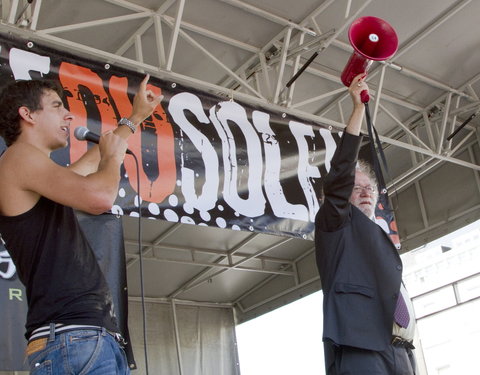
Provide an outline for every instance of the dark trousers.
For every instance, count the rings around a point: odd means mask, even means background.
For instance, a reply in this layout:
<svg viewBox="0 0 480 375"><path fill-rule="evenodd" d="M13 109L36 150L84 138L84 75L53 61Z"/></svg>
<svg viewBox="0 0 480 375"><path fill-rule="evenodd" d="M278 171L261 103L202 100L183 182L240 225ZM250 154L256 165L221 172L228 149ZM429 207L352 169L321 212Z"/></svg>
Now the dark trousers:
<svg viewBox="0 0 480 375"><path fill-rule="evenodd" d="M385 351L380 352L345 346L336 345L330 341L324 341L325 361L326 375L416 375L416 363L412 349L399 346L390 345Z"/></svg>

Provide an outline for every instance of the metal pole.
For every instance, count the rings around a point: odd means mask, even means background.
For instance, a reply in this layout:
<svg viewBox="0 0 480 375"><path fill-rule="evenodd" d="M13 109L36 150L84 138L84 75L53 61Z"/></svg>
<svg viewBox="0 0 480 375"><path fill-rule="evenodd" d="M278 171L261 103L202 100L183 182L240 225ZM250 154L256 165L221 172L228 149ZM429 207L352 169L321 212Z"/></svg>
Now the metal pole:
<svg viewBox="0 0 480 375"><path fill-rule="evenodd" d="M173 323L174 327L175 339L176 348L178 365L179 369L179 375L183 375L181 350L179 334L177 317L176 312L176 308L175 301L173 298L171 301L172 311Z"/></svg>

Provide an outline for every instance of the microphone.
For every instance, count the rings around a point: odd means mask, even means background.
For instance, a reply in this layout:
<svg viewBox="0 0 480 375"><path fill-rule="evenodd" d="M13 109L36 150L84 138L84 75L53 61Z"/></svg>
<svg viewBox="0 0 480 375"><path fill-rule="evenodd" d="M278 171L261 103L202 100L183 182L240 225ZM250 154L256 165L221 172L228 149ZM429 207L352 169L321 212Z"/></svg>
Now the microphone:
<svg viewBox="0 0 480 375"><path fill-rule="evenodd" d="M91 132L88 128L80 126L80 127L75 128L74 133L74 135L77 140L84 141L88 141L93 143L98 144L100 140L100 136L98 134ZM126 153L129 154L133 155L133 152L128 149L127 148Z"/></svg>

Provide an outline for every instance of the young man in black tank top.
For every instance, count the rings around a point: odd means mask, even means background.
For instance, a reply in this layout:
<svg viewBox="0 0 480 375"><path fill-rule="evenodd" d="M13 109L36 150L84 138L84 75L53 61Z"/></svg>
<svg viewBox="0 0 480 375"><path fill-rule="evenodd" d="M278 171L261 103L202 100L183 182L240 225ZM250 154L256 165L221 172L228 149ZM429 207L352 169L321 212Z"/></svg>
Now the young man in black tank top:
<svg viewBox="0 0 480 375"><path fill-rule="evenodd" d="M117 195L121 167L127 148L127 139L144 119L151 115L162 99L147 88L148 76L146 76L135 95L132 112L128 119L122 119L117 128L102 135L98 146L91 147L79 160L67 167L60 166L50 159L50 153L67 145L73 115L65 108L61 99L64 91L54 82L37 80L16 82L6 87L0 95L0 133L8 148L0 158L0 232L16 265L18 274L26 288L29 308L27 319L28 358L32 373L48 373L129 374L124 352L115 338L118 328L113 312L110 292L103 275L73 213L73 208L92 214L101 214L111 208Z"/></svg>

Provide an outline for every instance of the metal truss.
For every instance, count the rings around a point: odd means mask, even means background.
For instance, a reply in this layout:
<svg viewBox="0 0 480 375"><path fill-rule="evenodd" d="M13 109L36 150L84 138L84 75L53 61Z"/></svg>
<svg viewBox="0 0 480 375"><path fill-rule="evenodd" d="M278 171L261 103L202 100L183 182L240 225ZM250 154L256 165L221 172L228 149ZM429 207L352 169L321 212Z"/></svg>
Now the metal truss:
<svg viewBox="0 0 480 375"><path fill-rule="evenodd" d="M252 234L229 250L225 251L203 248L184 247L168 244L164 241L180 227L177 223L150 243L142 241L142 253L144 261L155 262L177 263L181 264L199 266L202 270L166 297L166 301L175 300L180 300L182 294L195 288L230 270L244 271L261 273L269 275L263 281L237 298L232 304L236 306L244 313L255 309L269 302L320 280L318 275L306 275L300 264L306 257L310 263L315 256L313 247L295 259L287 259L265 256L268 252L288 243L294 239L290 238L282 239L272 245L260 249L253 253L245 253L240 250L251 243L261 234ZM242 300L269 284L278 276L291 278L293 286L280 292L257 304L245 308L242 304ZM138 254L127 253L127 269L132 267L140 259ZM214 260L208 262L197 259L201 253L213 256ZM166 249L175 251L175 255L170 257L162 256L161 251ZM255 267L242 265L252 260L256 260L259 265ZM135 246L137 242L127 239L124 244Z"/></svg>
<svg viewBox="0 0 480 375"><path fill-rule="evenodd" d="M195 280L195 286L208 280L228 270L233 270L250 271L271 274L293 276L293 272L288 270L293 264L292 260L272 257L261 255L275 248L288 242L291 238L285 239L280 241L274 245L263 249L253 254L244 253L239 250L246 245L259 235L253 234L230 251L222 251L213 249L186 247L168 244L163 241L166 235L162 235L152 243L148 243L142 242L143 247L142 254L149 261L154 261L175 263L200 266L212 269L221 269L213 275L209 274L208 278L199 282ZM133 267L140 255L128 253L128 257L127 268ZM166 257L156 253L155 249L160 253L163 249L175 250L177 257ZM206 254L219 257L212 261L203 261L198 259L200 254ZM257 267L247 267L241 265L253 259L259 260L260 266ZM136 241L126 240L124 244L131 245L136 245ZM178 228L177 225L172 228Z"/></svg>
<svg viewBox="0 0 480 375"><path fill-rule="evenodd" d="M254 46L183 21L182 17L185 7L185 0L167 0L155 11L125 0L101 0L132 12L128 15L105 18L74 24L38 29L38 21L42 11L42 0L37 0L31 5L25 0L2 0L2 20L0 31L14 33L76 52L95 56L97 60L102 59L173 80L180 81L201 89L229 96L235 91L235 97L252 103L265 105L275 110L280 110L339 129L343 128L344 124L330 119L328 114L339 109L347 96L346 89L342 87L300 102L295 102L295 83L288 88L284 87L286 66L293 66L293 72L297 71L305 54L332 48L337 48L351 52L351 46L338 40L337 36L351 24L372 0L366 0L351 15L351 1L345 1L345 22L327 33L322 32L316 20L334 1L326 0L301 22L296 23L239 0L217 0L280 25L285 28L262 47ZM454 163L475 170L480 170L480 166L472 162L456 159L454 156L456 149L452 149L452 142L445 142L445 138L458 124L465 120L464 115L480 107L480 101L472 86L480 79L480 73L457 89L395 63L397 59L471 2L471 0L458 0L452 7L404 44L390 61L380 64L369 73L369 81L375 101L373 119L377 117L378 111L383 111L400 127L390 134L382 134L381 142L411 151L421 160L426 158ZM145 19L144 23L114 52L101 50L57 36L63 32L96 27L100 25L120 23L131 19ZM174 63L179 37L207 57L221 70L229 77L219 82L207 82L176 73ZM390 69L446 92L426 107L412 102L382 91L385 71ZM197 35L210 38L250 53L250 57L238 68L229 67L199 43L192 35ZM144 63L142 35L151 28L155 30L155 45L158 56L158 65ZM415 115L405 121L397 118L382 102L388 103L416 111ZM300 107L330 97L332 102L316 113L303 112ZM339 77L316 68L307 68L308 73L339 84ZM428 141L421 138L413 132L420 122L428 129ZM166 41L162 32L162 24L171 29L170 41ZM136 59L124 57L125 52L133 46L136 52ZM475 127L465 127L469 132L467 139L475 135ZM429 118L432 112L439 109L441 118ZM167 16L166 12L176 7L176 17ZM414 174L415 166L408 174ZM341 111L341 119L346 115Z"/></svg>
<svg viewBox="0 0 480 375"><path fill-rule="evenodd" d="M257 309L261 308L278 299L294 292L300 291L312 284L320 282L320 277L318 274L310 275L301 281L300 274L301 273L298 266L299 262L306 258L314 259L314 247L296 259L293 263L295 274L294 285L288 288L274 294L260 302L246 306L244 300L257 291L261 290L263 288L268 288L268 284L274 280L275 276L271 275L263 281L244 293L233 301L233 305L237 308L244 314L248 313Z"/></svg>

